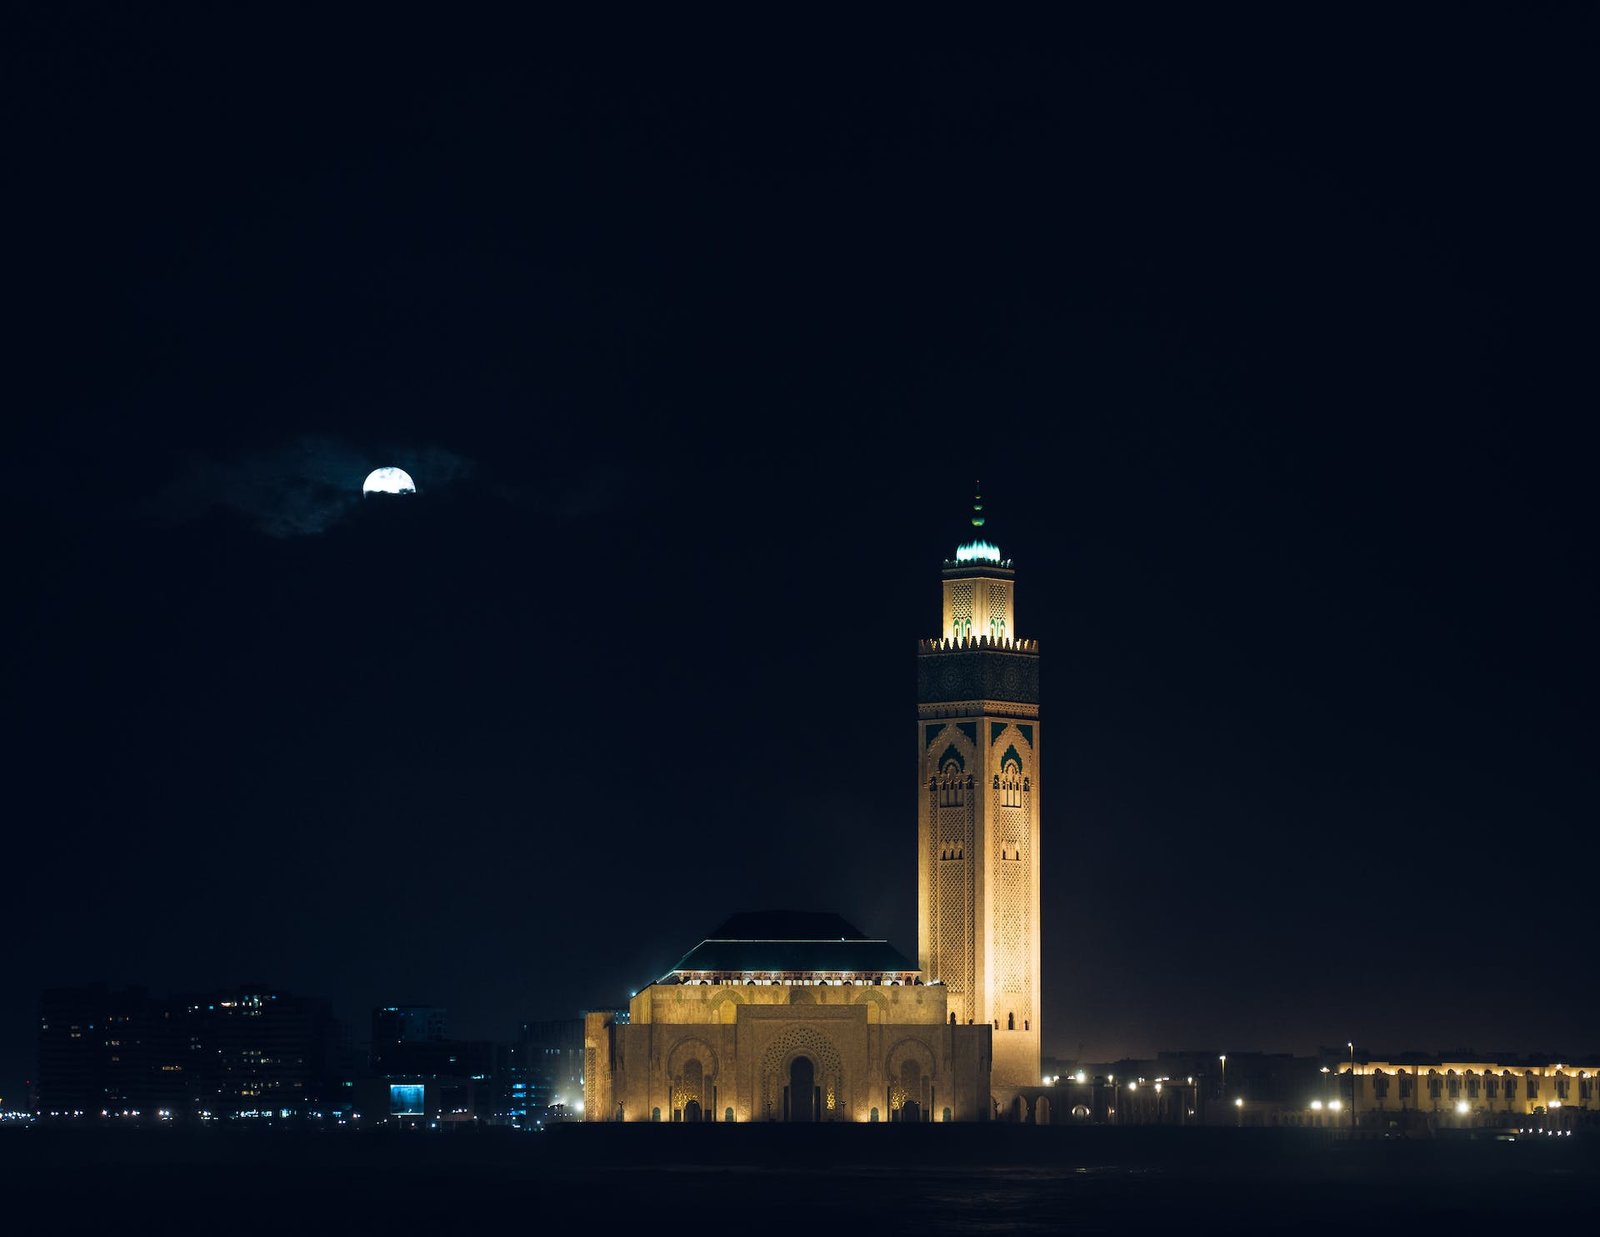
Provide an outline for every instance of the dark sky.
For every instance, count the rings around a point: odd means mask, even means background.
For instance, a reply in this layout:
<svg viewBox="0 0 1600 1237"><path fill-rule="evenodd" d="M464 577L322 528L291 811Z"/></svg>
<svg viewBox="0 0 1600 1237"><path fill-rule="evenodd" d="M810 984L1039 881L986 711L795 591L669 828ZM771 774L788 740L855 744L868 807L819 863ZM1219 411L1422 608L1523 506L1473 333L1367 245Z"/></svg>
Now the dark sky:
<svg viewBox="0 0 1600 1237"><path fill-rule="evenodd" d="M283 9L198 14L31 5L0 40L8 144L5 471L6 921L0 1081L27 1074L39 987L97 979L169 990L253 981L329 996L353 1019L375 1002L443 1003L467 1036L622 1002L732 910L770 906L830 908L915 952L914 640L937 633L940 571L981 474L995 538L1017 567L1020 633L1043 643L1045 1050L1096 1058L1188 1046L1308 1050L1322 1043L1599 1052L1592 906L1596 806L1594 462L1596 13L1590 6L1076 11L1050 26L791 14L652 24ZM365 471L392 462L415 473L415 499L359 501Z"/></svg>

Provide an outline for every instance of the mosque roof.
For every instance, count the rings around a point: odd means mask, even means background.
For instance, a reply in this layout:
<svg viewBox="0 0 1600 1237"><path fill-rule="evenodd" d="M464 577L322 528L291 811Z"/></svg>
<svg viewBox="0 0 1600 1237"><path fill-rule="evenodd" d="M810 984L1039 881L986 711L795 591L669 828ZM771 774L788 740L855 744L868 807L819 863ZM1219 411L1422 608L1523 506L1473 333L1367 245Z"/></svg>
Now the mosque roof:
<svg viewBox="0 0 1600 1237"><path fill-rule="evenodd" d="M737 913L725 921L672 968L672 973L688 971L745 973L800 972L914 972L919 968L884 939L868 937L839 915L821 912L777 910Z"/></svg>

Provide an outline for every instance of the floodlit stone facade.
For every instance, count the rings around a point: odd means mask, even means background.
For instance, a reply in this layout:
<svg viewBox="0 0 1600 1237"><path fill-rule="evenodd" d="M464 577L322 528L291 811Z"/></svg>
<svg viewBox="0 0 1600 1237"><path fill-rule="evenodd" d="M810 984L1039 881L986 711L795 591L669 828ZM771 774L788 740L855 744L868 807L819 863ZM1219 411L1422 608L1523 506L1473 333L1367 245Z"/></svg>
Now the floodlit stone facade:
<svg viewBox="0 0 1600 1237"><path fill-rule="evenodd" d="M1600 1112L1600 1070L1593 1064L1468 1061L1415 1062L1363 1061L1336 1069L1333 1089L1347 1110L1352 1102L1351 1078L1354 1074L1353 1105L1359 1120L1417 1113L1449 1119L1457 1124L1492 1125L1515 1119ZM1325 1112L1332 1106L1314 1101Z"/></svg>
<svg viewBox="0 0 1600 1237"><path fill-rule="evenodd" d="M634 997L625 1026L606 1013L589 1013L586 1028L586 1116L593 1121L973 1121L989 1117L989 1028L950 1025L945 991L940 985L658 983Z"/></svg>

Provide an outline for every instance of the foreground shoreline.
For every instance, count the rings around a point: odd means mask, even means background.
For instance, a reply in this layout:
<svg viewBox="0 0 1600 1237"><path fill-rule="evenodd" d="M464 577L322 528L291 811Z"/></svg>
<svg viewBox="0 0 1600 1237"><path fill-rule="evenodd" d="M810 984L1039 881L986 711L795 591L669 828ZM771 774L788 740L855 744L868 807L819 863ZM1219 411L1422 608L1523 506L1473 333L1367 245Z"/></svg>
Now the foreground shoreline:
<svg viewBox="0 0 1600 1237"><path fill-rule="evenodd" d="M694 1126L564 1125L542 1133L397 1131L11 1129L0 1135L0 1193L12 1213L38 1218L29 1231L84 1234L147 1229L172 1235L238 1233L299 1237L321 1234L447 1235L563 1224L614 1228L723 1215L772 1233L875 1224L887 1232L1174 1232L1191 1233L1497 1231L1591 1215L1600 1196L1600 1137L1517 1141L1366 1141L1331 1139L1327 1131L1013 1126Z"/></svg>

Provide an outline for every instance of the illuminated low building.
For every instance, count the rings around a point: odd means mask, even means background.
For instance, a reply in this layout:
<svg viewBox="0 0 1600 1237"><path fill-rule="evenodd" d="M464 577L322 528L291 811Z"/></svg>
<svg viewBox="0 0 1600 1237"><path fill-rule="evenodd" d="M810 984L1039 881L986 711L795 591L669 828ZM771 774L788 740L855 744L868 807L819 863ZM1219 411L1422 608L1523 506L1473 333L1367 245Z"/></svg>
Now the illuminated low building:
<svg viewBox="0 0 1600 1237"><path fill-rule="evenodd" d="M944 985L922 983L919 969L884 940L868 938L837 915L772 911L734 916L686 955L672 971L634 996L626 1024L609 1013L591 1013L586 1019L585 1114L590 1121L974 1121L990 1117L991 1026L954 1023Z"/></svg>
<svg viewBox="0 0 1600 1237"><path fill-rule="evenodd" d="M1436 1125L1501 1126L1537 1118L1539 1125L1569 1126L1600 1113L1600 1065L1524 1061L1373 1061L1344 1062L1332 1070L1337 1101L1345 1107L1343 1119L1357 1124L1381 1124L1417 1113L1426 1116Z"/></svg>

